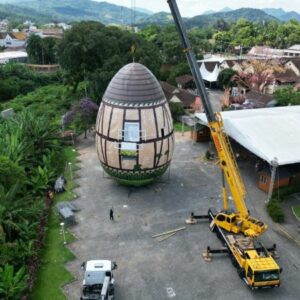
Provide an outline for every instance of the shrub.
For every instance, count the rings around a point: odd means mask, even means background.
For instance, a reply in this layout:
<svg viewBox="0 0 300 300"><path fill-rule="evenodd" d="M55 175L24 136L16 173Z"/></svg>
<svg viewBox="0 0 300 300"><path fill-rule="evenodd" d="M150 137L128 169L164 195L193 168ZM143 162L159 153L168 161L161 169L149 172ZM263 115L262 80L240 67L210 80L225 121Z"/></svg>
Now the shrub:
<svg viewBox="0 0 300 300"><path fill-rule="evenodd" d="M268 212L271 217L273 221L278 222L280 223L284 221L284 215L281 204L279 202L277 199L272 198L268 204L267 207Z"/></svg>
<svg viewBox="0 0 300 300"><path fill-rule="evenodd" d="M170 102L169 104L171 113L173 118L175 119L180 116L185 114L184 107L183 109L183 104L178 102Z"/></svg>
<svg viewBox="0 0 300 300"><path fill-rule="evenodd" d="M205 158L208 160L210 160L211 156L210 151L208 150L206 150L205 154Z"/></svg>

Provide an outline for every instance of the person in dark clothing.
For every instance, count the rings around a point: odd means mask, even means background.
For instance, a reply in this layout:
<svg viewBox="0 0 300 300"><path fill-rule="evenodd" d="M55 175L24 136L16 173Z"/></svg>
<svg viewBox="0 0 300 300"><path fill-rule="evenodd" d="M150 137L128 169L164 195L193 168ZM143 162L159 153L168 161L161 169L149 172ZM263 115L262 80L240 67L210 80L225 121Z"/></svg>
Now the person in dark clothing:
<svg viewBox="0 0 300 300"><path fill-rule="evenodd" d="M114 221L114 212L113 208L111 208L109 213L110 219L110 220Z"/></svg>

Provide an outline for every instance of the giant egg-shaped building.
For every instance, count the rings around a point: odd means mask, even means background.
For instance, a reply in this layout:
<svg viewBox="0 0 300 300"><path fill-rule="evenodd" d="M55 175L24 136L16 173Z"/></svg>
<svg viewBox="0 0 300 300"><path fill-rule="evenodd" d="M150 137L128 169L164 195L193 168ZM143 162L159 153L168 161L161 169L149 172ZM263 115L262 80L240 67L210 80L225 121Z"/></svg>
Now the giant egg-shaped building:
<svg viewBox="0 0 300 300"><path fill-rule="evenodd" d="M119 70L108 85L102 100L97 117L96 128L96 146L99 159L105 171L111 176L124 184L137 186L150 183L161 176L167 169L170 163L172 157L174 145L174 138L171 113L167 101L159 83L153 74L144 66L138 63L130 63Z"/></svg>

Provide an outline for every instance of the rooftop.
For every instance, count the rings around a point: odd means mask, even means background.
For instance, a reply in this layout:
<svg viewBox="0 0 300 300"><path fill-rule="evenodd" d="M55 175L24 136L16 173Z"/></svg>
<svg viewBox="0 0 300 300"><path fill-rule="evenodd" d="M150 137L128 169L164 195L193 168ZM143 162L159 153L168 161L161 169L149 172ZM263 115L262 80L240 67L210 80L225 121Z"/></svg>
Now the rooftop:
<svg viewBox="0 0 300 300"><path fill-rule="evenodd" d="M300 162L300 106L288 106L282 107L251 109L221 112L224 122L224 127L227 134L247 149L269 163L276 157L278 160L279 165L291 164ZM207 120L204 114L195 114L201 124L207 124Z"/></svg>
<svg viewBox="0 0 300 300"><path fill-rule="evenodd" d="M5 59L22 58L28 57L27 53L23 51L10 51L6 52L0 52L0 60Z"/></svg>
<svg viewBox="0 0 300 300"><path fill-rule="evenodd" d="M190 82L193 82L193 77L190 75L184 74L186 75L183 75L176 77L176 83L179 84L185 85L186 84Z"/></svg>
<svg viewBox="0 0 300 300"><path fill-rule="evenodd" d="M130 63L121 68L115 75L110 82L102 99L109 102L114 101L126 103L139 102L149 102L162 101L166 98L159 83L154 75L144 65L137 63Z"/></svg>

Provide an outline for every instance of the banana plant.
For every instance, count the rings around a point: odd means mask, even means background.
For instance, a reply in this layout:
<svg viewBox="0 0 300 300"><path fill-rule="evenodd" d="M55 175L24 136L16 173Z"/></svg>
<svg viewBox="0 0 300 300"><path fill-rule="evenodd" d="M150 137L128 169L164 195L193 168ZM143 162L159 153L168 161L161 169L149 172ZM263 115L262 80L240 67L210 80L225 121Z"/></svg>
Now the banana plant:
<svg viewBox="0 0 300 300"><path fill-rule="evenodd" d="M26 274L25 269L26 268L22 267L17 271L15 273L14 266L6 264L3 268L0 268L0 297L1 299L10 300L15 300L20 299L20 297L22 293L26 288L26 281L27 277Z"/></svg>

